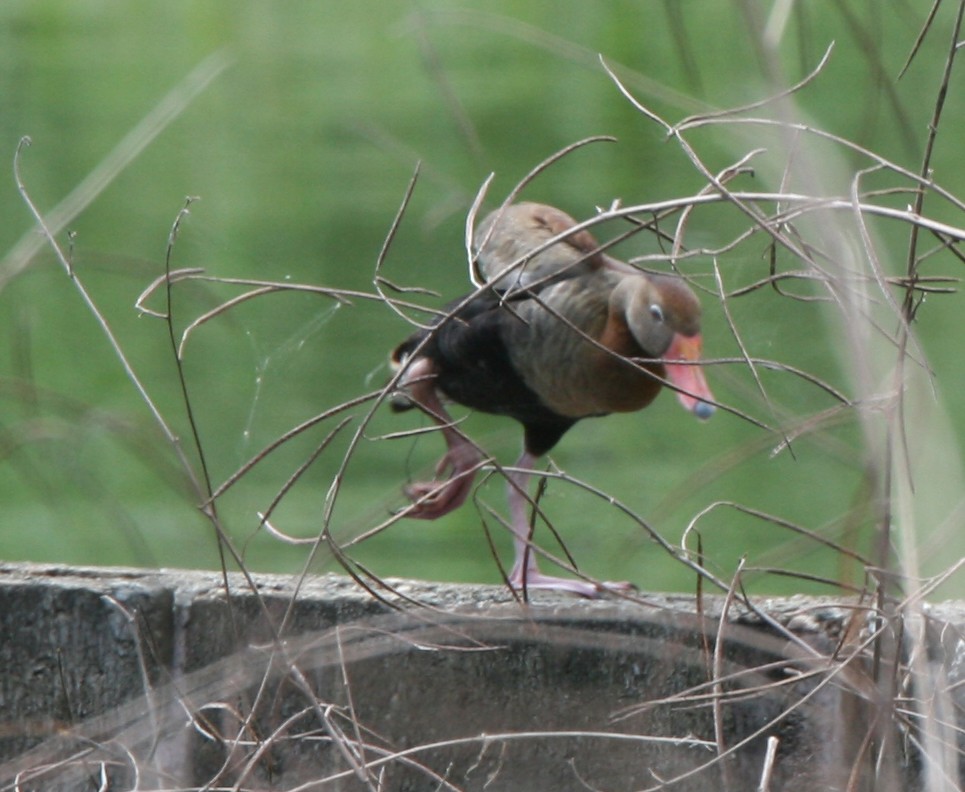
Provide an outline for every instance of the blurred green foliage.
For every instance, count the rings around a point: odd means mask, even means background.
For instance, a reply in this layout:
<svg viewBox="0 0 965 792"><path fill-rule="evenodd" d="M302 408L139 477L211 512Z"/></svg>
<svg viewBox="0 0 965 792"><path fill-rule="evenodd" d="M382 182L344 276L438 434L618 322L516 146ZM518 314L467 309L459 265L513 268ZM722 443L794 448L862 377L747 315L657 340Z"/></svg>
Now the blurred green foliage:
<svg viewBox="0 0 965 792"><path fill-rule="evenodd" d="M803 79L835 41L827 68L796 97L805 120L917 171L945 60L950 19L944 9L908 73L896 79L927 11L926 3L796 3L780 27L781 3L697 2L532 3L506 0L463 7L449 2L261 3L12 0L0 5L0 154L11 166L20 136L31 136L20 167L31 197L45 213L67 196L156 105L211 56L225 58L226 67L69 223L73 263L145 384L195 462L166 325L133 309L139 292L162 273L169 230L187 195L197 196L173 249L174 268L198 267L217 277L283 280L371 292L376 259L417 162L422 166L415 192L383 267L387 279L452 297L468 289L463 237L466 212L487 174L496 174L487 205L494 206L537 162L578 139L606 133L619 141L582 148L539 176L523 193L585 218L618 197L628 204L693 194L706 183L677 146L623 98L600 64L600 54L641 101L667 120L755 101ZM0 557L82 563L211 567L220 563L213 531L188 490L176 458L48 246L26 260L13 255L37 229L9 174L0 185L0 442ZM865 496L861 431L852 421L793 443L794 453L770 454L782 437L725 412L701 426L665 397L644 413L583 422L552 454L556 465L625 503L674 543L694 514L718 499L742 503L868 549L870 525L856 505ZM360 300L341 306L321 295L283 292L248 301L195 331L183 360L206 459L215 486L292 425L384 383L386 353L410 327L382 304ZM693 589L694 577L604 500L551 482L544 504L581 567L598 577L628 578L649 589ZM468 506L436 523L401 522L349 551L378 574L496 582L498 577L483 529L484 517L505 557L505 533L488 513ZM401 485L431 469L441 438L378 440L379 435L424 425L421 417L376 413L342 478L331 526L341 541L362 533L402 504ZM794 364L849 391L849 378L833 348L842 342L817 307L762 289L728 304L750 354ZM299 571L310 547L285 545L257 530L257 515L334 425L330 420L263 461L218 503L226 527L252 569ZM707 562L726 579L740 560L834 578L843 572L836 555L767 523L722 508L700 524ZM774 427L833 406L826 394L795 377L763 370L769 406L746 368L720 366L707 373L719 399ZM942 401L957 420L942 452L956 469L965 408L959 355L960 297L932 297L918 322ZM319 532L327 496L357 422L341 432L274 513L277 527L306 538ZM965 112L960 75L954 76L933 165L937 179L950 191L965 194L958 136ZM766 130L720 126L691 133L709 167L718 171L769 140ZM175 287L173 312L179 329L240 289L186 282ZM728 289L767 277L767 241L759 238L719 262ZM738 212L718 205L691 219L690 244L720 245L747 224ZM508 464L516 453L520 433L505 420L473 415L464 427ZM710 359L740 354L726 317L711 293L705 296L705 352ZM881 227L891 271L903 269L908 229ZM854 170L870 162L838 150L833 188L846 193ZM778 576L748 578L765 590L829 590ZM492 478L479 493L501 511L502 485ZM619 251L628 257L657 249L639 236ZM748 189L774 189L780 171L747 180ZM689 269L714 290L710 260ZM323 550L312 569L336 565ZM779 33L773 51L760 43ZM938 218L957 222L937 203Z"/></svg>

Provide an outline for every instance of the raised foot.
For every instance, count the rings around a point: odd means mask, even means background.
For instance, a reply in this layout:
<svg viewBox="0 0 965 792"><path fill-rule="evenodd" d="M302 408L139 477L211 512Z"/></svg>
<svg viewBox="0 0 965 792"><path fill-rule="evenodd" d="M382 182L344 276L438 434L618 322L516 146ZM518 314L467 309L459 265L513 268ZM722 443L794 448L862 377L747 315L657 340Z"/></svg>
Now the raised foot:
<svg viewBox="0 0 965 792"><path fill-rule="evenodd" d="M465 502L472 487L473 475L464 475L463 477L446 481L435 481L417 482L407 485L404 489L405 494L412 502L405 516L424 519L434 519L453 511Z"/></svg>
<svg viewBox="0 0 965 792"><path fill-rule="evenodd" d="M460 444L450 449L442 458L436 466L436 475L443 475L448 469L450 473L449 479L410 483L404 490L407 497L413 502L406 514L409 518L434 519L453 511L464 503L472 489L475 476L482 458L475 448L467 444Z"/></svg>

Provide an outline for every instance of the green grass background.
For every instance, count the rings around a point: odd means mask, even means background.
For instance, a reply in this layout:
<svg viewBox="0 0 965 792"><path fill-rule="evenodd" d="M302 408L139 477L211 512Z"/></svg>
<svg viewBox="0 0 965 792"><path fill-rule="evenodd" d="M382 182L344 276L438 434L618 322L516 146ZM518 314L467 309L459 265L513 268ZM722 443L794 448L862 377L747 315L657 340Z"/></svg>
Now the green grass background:
<svg viewBox="0 0 965 792"><path fill-rule="evenodd" d="M0 161L0 211L0 376L0 558L87 564L211 567L220 563L213 531L187 493L173 453L48 247L25 263L10 254L37 230L15 187L12 167L19 138L32 137L20 167L31 196L43 212L55 206L199 63L219 52L230 65L71 221L73 262L157 403L193 455L165 324L134 311L135 298L163 269L168 232L187 195L197 196L174 249L173 264L220 276L282 280L369 291L379 250L417 162L422 168L411 204L383 267L386 278L453 297L468 288L463 246L464 215L484 178L494 171L491 207L538 161L590 134L614 135L619 142L583 148L540 176L524 194L584 217L618 197L628 204L693 194L704 182L677 147L622 97L597 60L603 55L644 103L673 122L691 113L752 102L777 90L764 76L775 66L796 83L835 41L829 65L797 98L806 120L917 171L947 49L952 9L943 9L912 68L897 81L928 3L795 3L773 64L758 45L777 4L728 2L384 2L264 4L177 0L164 3L30 0L0 4ZM868 549L873 522L864 508L862 434L853 420L794 443L794 454L771 454L781 437L724 412L700 425L665 396L644 413L582 422L553 453L554 464L627 504L673 543L698 511L719 499L739 503ZM285 293L252 300L200 329L187 346L185 367L207 461L216 484L297 422L384 383L386 354L410 327L384 306L363 301L339 307L319 295ZM633 580L644 588L692 590L695 578L607 502L571 486L551 483L544 504L580 566L598 577ZM947 410L952 423L927 452L949 479L925 480L946 498L918 536L917 550L939 570L957 559L958 461L965 393L961 361L961 297L931 297L916 324L935 375L935 411ZM352 549L352 555L378 574L495 582L498 577L482 526L485 515L505 559L509 543L492 518L470 506L434 523L405 521ZM331 523L341 540L361 534L400 505L403 482L430 472L441 438L379 440L379 435L424 425L422 418L381 410L347 469ZM790 301L765 288L728 304L749 352L800 366L848 393L851 380L835 350L842 342L819 304ZM219 503L222 518L250 569L295 572L303 569L309 548L285 545L257 531L257 515L334 424L329 421L263 462ZM835 554L772 525L721 507L700 522L708 565L727 578L740 562L835 578L849 573ZM832 399L795 377L763 371L770 407L745 368L720 366L707 373L719 399L773 426L830 408ZM276 525L297 536L314 537L354 423L335 440L275 512ZM953 76L934 163L936 179L953 192L965 193L960 137L965 107L961 74ZM691 134L713 170L768 142L765 132L716 128ZM729 288L767 276L766 242L757 238L719 261ZM508 421L473 414L464 428L507 463L518 451L519 431ZM739 214L718 206L691 219L690 244L720 245L745 224ZM174 291L179 328L238 289L186 283ZM705 295L707 357L730 357L739 351L720 306ZM829 591L828 587L774 574L750 574L747 583L764 591ZM902 269L908 230L879 227L891 271ZM855 170L870 163L850 154L831 160L834 188L846 191ZM495 478L479 490L481 499L502 511L503 489ZM654 242L639 237L619 251L628 256L654 251ZM936 202L927 206L953 225L962 221ZM948 259L931 274L956 274L961 263ZM324 551L311 568L338 568ZM707 277L713 264L704 260L690 269Z"/></svg>

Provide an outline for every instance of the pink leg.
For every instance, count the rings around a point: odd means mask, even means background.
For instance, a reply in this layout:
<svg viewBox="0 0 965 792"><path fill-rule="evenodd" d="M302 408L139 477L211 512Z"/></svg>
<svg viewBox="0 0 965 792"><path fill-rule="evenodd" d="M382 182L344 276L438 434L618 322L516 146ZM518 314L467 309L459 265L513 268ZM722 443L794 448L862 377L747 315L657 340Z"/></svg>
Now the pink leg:
<svg viewBox="0 0 965 792"><path fill-rule="evenodd" d="M528 452L524 452L515 465L521 470L507 473L508 498L511 524L514 535L515 561L509 576L509 583L518 591L533 589L557 590L571 592L587 598L597 598L609 591L629 591L637 588L630 582L601 583L597 584L582 580L557 577L544 574L539 570L535 551L531 544L529 515L530 503L526 495L530 476L529 472L537 458Z"/></svg>
<svg viewBox="0 0 965 792"><path fill-rule="evenodd" d="M401 382L406 388L409 398L439 424L447 445L447 451L437 464L435 474L441 478L448 470L448 476L437 480L411 483L405 489L405 494L413 501L405 516L424 519L434 519L454 510L464 503L471 491L475 476L483 457L475 447L465 439L451 426L452 420L441 403L432 380L434 371L430 360L423 358L416 361L409 369Z"/></svg>

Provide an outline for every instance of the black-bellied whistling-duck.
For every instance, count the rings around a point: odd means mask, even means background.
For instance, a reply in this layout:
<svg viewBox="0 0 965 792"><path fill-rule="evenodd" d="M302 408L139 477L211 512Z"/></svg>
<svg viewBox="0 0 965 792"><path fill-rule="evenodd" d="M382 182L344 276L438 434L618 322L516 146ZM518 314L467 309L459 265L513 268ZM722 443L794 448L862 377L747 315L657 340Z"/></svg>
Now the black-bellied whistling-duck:
<svg viewBox="0 0 965 792"><path fill-rule="evenodd" d="M515 537L515 561L508 580L514 588L560 589L593 598L607 588L627 588L630 584L597 584L542 574L530 543L529 499L526 492L532 466L581 418L643 409L656 397L665 381L674 387L682 405L702 420L713 414L712 397L698 362L701 348L699 300L679 277L646 274L599 252L596 240L584 229L528 257L535 250L576 224L568 215L551 207L530 203L507 206L484 219L476 234L478 270L490 287L456 303L431 328L414 333L392 352L392 366L404 369L398 384L406 398L392 402L396 409L417 405L439 424L449 448L435 469L445 479L408 485L408 516L433 520L464 503L483 459L476 447L455 428L441 400L448 399L480 411L510 416L524 426L524 451L507 479L511 524Z"/></svg>

